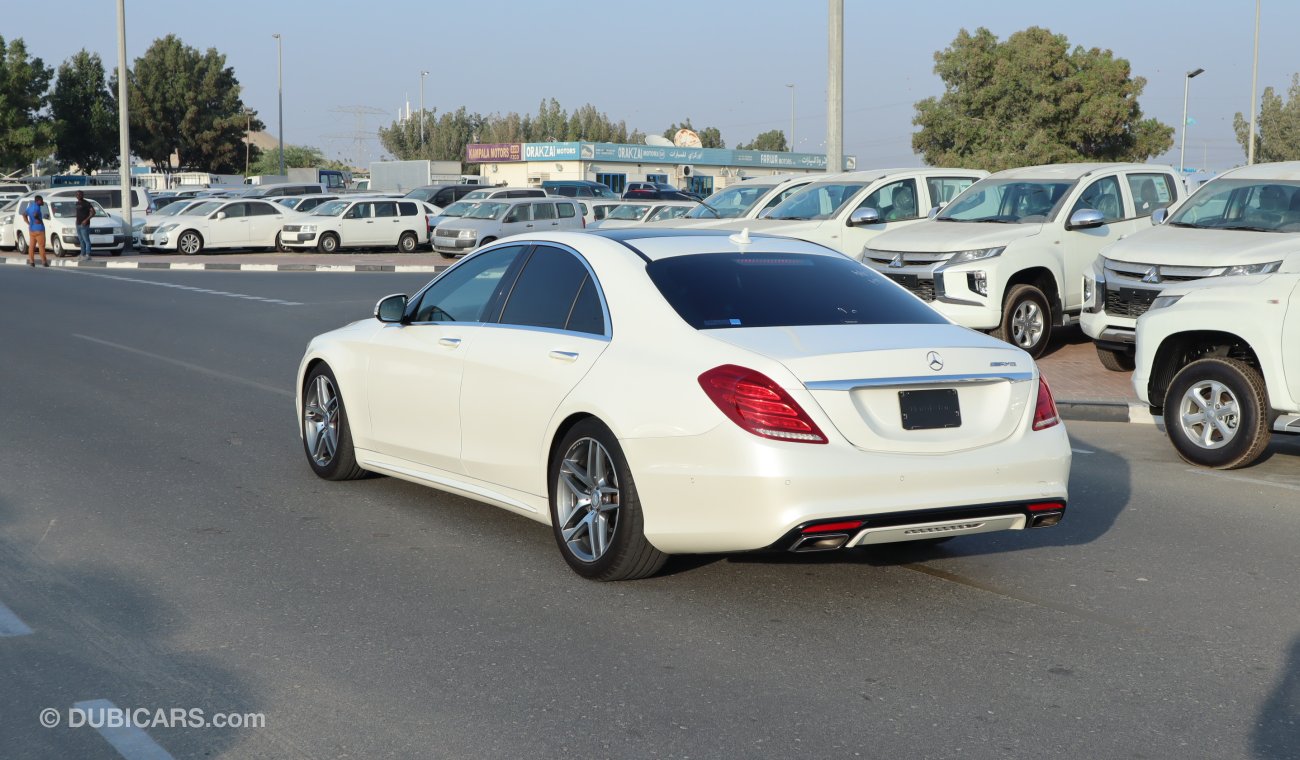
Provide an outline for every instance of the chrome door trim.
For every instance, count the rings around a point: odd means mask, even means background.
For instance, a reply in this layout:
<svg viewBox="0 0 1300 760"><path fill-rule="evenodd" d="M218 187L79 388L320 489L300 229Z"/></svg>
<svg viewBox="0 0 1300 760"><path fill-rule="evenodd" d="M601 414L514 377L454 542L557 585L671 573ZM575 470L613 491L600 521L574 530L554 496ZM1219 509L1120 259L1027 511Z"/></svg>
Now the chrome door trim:
<svg viewBox="0 0 1300 760"><path fill-rule="evenodd" d="M1033 380L1034 372L1000 372L998 373L980 373L939 376L909 376L818 381L805 383L805 387L811 391L851 391L859 388L900 386L968 384L1000 381L1013 382L1023 382Z"/></svg>

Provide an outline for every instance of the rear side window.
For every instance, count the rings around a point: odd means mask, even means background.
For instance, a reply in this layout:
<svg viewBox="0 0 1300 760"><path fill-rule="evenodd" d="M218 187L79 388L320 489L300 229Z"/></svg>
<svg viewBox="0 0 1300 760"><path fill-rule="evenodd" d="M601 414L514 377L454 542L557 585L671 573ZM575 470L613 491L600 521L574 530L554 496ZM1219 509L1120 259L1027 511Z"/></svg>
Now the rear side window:
<svg viewBox="0 0 1300 760"><path fill-rule="evenodd" d="M556 206L559 218L573 218L575 215L575 210L573 205L569 203L558 203Z"/></svg>
<svg viewBox="0 0 1300 760"><path fill-rule="evenodd" d="M839 257L803 254L721 253L669 257L648 264L647 271L658 290L684 321L697 329L853 324L941 324L946 321L924 303L875 272L854 261Z"/></svg>
<svg viewBox="0 0 1300 760"><path fill-rule="evenodd" d="M419 214L415 203L409 202L402 202L398 204L401 216L413 216Z"/></svg>
<svg viewBox="0 0 1300 760"><path fill-rule="evenodd" d="M380 202L375 204L375 217L396 217L398 214L396 202Z"/></svg>
<svg viewBox="0 0 1300 760"><path fill-rule="evenodd" d="M514 223L527 221L531 221L531 208L532 204L524 203L516 205L509 211L504 220L505 223Z"/></svg>
<svg viewBox="0 0 1300 760"><path fill-rule="evenodd" d="M273 205L263 202L250 202L245 204L248 208L250 216L267 215L274 215L279 213Z"/></svg>
<svg viewBox="0 0 1300 760"><path fill-rule="evenodd" d="M516 281L505 305L500 321L505 324L561 329L565 329L587 276L587 269L572 253L547 246L539 246L533 252Z"/></svg>
<svg viewBox="0 0 1300 760"><path fill-rule="evenodd" d="M1157 209L1167 207L1176 199L1173 178L1166 174L1130 174L1127 179L1134 205L1136 217L1148 217Z"/></svg>
<svg viewBox="0 0 1300 760"><path fill-rule="evenodd" d="M556 215L556 208L554 203L534 203L533 206L533 218L536 220L555 219Z"/></svg>

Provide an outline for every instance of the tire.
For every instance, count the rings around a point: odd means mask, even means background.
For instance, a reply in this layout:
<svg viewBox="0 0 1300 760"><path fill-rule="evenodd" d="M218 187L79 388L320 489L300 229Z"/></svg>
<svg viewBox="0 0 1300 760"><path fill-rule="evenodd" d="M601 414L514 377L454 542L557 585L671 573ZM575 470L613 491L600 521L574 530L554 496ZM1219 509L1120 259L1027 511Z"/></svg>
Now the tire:
<svg viewBox="0 0 1300 760"><path fill-rule="evenodd" d="M177 251L185 255L196 255L202 252L203 248L203 242L202 238L198 233L191 230L187 230L177 237Z"/></svg>
<svg viewBox="0 0 1300 760"><path fill-rule="evenodd" d="M418 240L415 234L409 231L402 234L398 241L397 250L402 253L414 253L418 245Z"/></svg>
<svg viewBox="0 0 1300 760"><path fill-rule="evenodd" d="M332 233L325 233L320 239L318 245L318 251L322 253L331 254L336 253L339 248L339 240L338 236Z"/></svg>
<svg viewBox="0 0 1300 760"><path fill-rule="evenodd" d="M20 232L16 234L16 250L21 255L26 255L27 251L27 244L23 235Z"/></svg>
<svg viewBox="0 0 1300 760"><path fill-rule="evenodd" d="M1097 345L1096 349L1099 360L1105 369L1116 372L1132 372L1135 368L1135 356L1131 351L1105 348Z"/></svg>
<svg viewBox="0 0 1300 760"><path fill-rule="evenodd" d="M478 247L482 247L490 244L496 241L497 237L489 237L479 242Z"/></svg>
<svg viewBox="0 0 1300 760"><path fill-rule="evenodd" d="M362 477L367 473L356 462L346 410L335 378L328 365L318 364L308 375L303 387L300 414L304 452L309 465L319 478L334 481L354 480Z"/></svg>
<svg viewBox="0 0 1300 760"><path fill-rule="evenodd" d="M52 239L52 248L55 256L60 259L65 257L69 254L63 246L62 239L58 236L54 236Z"/></svg>
<svg viewBox="0 0 1300 760"><path fill-rule="evenodd" d="M1051 338L1053 317L1048 300L1040 289L1032 285L1022 284L1011 287L1004 300L1002 321L994 336L1024 350L1037 360L1044 353Z"/></svg>
<svg viewBox="0 0 1300 760"><path fill-rule="evenodd" d="M1236 359L1213 357L1198 360L1181 369L1175 376L1165 396L1164 419L1168 436L1179 455L1191 464L1218 469L1234 469L1250 465L1260 457L1271 438L1269 406L1264 380L1256 368ZM1235 404L1235 414L1228 410Z"/></svg>
<svg viewBox="0 0 1300 760"><path fill-rule="evenodd" d="M668 557L650 544L644 535L644 520L634 481L616 438L606 426L593 418L578 423L565 435L556 448L548 469L550 488L550 513L555 540L564 559L575 572L587 579L601 581L631 580L654 575L663 565ZM597 509L590 508L593 498L598 502Z"/></svg>
<svg viewBox="0 0 1300 760"><path fill-rule="evenodd" d="M274 251L279 252L285 252L289 249L283 244L281 233L277 232L275 239Z"/></svg>

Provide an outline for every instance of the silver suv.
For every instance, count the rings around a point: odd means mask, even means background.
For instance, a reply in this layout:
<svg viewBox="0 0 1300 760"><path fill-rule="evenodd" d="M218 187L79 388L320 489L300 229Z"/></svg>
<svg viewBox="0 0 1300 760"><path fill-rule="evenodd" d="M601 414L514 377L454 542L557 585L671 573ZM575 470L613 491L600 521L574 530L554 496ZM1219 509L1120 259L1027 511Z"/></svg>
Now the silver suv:
<svg viewBox="0 0 1300 760"><path fill-rule="evenodd" d="M585 228L585 220L573 200L548 197L543 199L531 198L482 200L462 217L450 219L438 225L434 233L433 246L435 251L449 255L463 255L503 237L531 232Z"/></svg>

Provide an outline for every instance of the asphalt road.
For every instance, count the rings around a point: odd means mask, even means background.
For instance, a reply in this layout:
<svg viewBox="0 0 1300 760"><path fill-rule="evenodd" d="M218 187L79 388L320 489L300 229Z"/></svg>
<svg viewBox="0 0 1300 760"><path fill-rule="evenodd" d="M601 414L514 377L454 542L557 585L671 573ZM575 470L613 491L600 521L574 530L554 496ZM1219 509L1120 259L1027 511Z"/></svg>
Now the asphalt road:
<svg viewBox="0 0 1300 760"><path fill-rule="evenodd" d="M934 548L896 547L815 557L706 557L678 559L662 577L620 585L586 583L566 569L545 527L492 508L384 477L337 485L314 478L297 443L291 386L300 352L311 335L369 313L378 296L417 288L424 276L219 273L86 273L22 268L0 269L0 755L8 759L165 757L290 758L837 758L1294 758L1300 755L1300 440L1275 443L1267 462L1229 475L1190 469L1150 425L1071 423L1076 454L1069 516L1059 528L964 538ZM119 707L264 714L265 728L152 728L142 731L66 727L68 707L96 699ZM47 706L60 711L65 725L44 729L38 715Z"/></svg>

